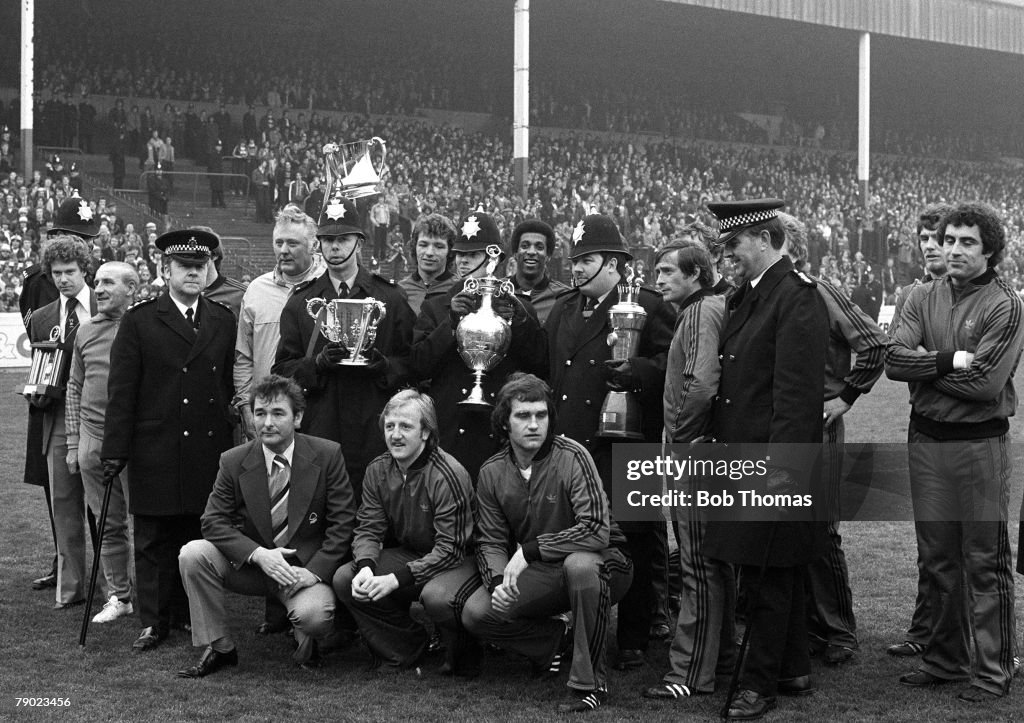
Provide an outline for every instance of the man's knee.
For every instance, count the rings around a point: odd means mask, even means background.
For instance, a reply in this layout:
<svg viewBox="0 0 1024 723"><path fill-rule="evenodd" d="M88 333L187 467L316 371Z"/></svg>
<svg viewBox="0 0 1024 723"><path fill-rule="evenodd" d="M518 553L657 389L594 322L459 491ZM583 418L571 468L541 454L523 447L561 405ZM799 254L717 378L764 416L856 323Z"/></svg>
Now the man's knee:
<svg viewBox="0 0 1024 723"><path fill-rule="evenodd" d="M321 638L327 635L333 630L336 599L331 587L324 584L317 584L299 593L294 603L288 611L289 620L295 628L314 638Z"/></svg>
<svg viewBox="0 0 1024 723"><path fill-rule="evenodd" d="M463 626L467 631L474 635L482 635L487 631L492 613L490 596L482 586L470 598L464 606L461 618Z"/></svg>
<svg viewBox="0 0 1024 723"><path fill-rule="evenodd" d="M601 567L602 561L600 557L592 553L585 553L581 552L568 555L563 562L563 572L567 586L571 589L577 589L597 586L600 582Z"/></svg>
<svg viewBox="0 0 1024 723"><path fill-rule="evenodd" d="M216 547L211 543L204 539L199 539L188 542L180 549L178 557L180 573L183 577L193 573L201 566L205 565L209 559L211 552L217 552Z"/></svg>

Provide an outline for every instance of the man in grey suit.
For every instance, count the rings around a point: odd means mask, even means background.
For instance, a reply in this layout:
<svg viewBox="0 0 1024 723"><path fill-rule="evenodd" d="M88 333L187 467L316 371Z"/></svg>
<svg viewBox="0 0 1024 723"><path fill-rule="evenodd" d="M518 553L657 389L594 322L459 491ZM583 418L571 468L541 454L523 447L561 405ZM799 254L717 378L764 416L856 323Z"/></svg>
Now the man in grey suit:
<svg viewBox="0 0 1024 723"><path fill-rule="evenodd" d="M190 606L193 645L206 647L197 665L178 672L179 677L196 678L206 676L225 666L238 664L237 652L228 627L224 601L225 589L256 596L275 595L286 608L299 646L293 658L301 666L317 662L316 640L327 636L333 629L335 598L329 583L350 548L355 519L355 504L340 445L331 441L296 433L306 404L300 388L292 380L271 374L254 387L251 402L258 439L232 449L221 456L219 473L202 518L202 538L183 546L178 563Z"/></svg>

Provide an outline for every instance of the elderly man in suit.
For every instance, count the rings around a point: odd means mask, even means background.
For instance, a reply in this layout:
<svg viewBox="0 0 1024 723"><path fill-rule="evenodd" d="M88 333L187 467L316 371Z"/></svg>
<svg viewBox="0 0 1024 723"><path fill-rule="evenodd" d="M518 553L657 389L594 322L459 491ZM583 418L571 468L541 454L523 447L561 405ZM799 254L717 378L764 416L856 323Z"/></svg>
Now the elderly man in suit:
<svg viewBox="0 0 1024 723"><path fill-rule="evenodd" d="M101 456L106 476L114 477L130 462L129 505L135 521L134 532L138 610L143 629L133 648L138 651L153 649L163 641L172 627L188 627L188 607L178 570L177 555L182 545L201 536L199 520L214 482L220 453L232 446L232 361L234 352L235 318L226 306L201 296L211 250L218 242L216 235L195 228L165 233L154 242L163 254L162 266L168 281L168 294L137 304L125 313L111 348L111 366L108 387L109 398Z"/></svg>
<svg viewBox="0 0 1024 723"><path fill-rule="evenodd" d="M178 672L179 677L196 678L206 676L225 666L237 664L238 656L228 628L224 599L225 589L252 595L274 595L286 608L299 645L293 657L301 666L317 660L316 641L333 630L335 599L330 583L350 547L355 518L353 494L339 444L297 433L306 403L301 390L293 380L271 374L254 387L251 404L258 438L222 454L218 475L202 518L203 538L184 545L178 559L191 610L193 645L206 647L197 665Z"/></svg>
<svg viewBox="0 0 1024 723"><path fill-rule="evenodd" d="M42 451L46 458L52 504L54 532L58 555L55 609L62 609L83 603L85 596L85 541L86 511L83 485L81 475L67 466L67 432L65 422L65 399L33 394L28 399L35 408L43 409L42 426ZM45 275L52 279L59 293L59 298L34 311L29 322L29 339L33 342L56 340L64 351L58 384L63 387L67 382L74 342L79 327L97 312L95 295L86 284L85 275L89 268L90 258L86 245L79 239L69 235L61 235L51 240L44 253L42 265Z"/></svg>

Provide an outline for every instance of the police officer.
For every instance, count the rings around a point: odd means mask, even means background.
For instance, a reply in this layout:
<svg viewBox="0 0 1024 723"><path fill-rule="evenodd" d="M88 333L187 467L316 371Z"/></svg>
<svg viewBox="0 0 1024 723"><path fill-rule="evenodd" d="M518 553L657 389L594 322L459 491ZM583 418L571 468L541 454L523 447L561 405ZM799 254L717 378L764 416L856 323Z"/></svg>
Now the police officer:
<svg viewBox="0 0 1024 723"><path fill-rule="evenodd" d="M607 338L611 330L609 311L619 300L618 284L624 281L624 266L632 258L613 220L607 216L593 214L579 221L573 232L573 244L570 254L575 288L560 295L545 324L551 380L557 414L556 432L582 443L593 456L607 494L612 499L612 440L598 436L602 404L609 389L635 392L643 410L639 428L645 442L660 443L662 428L662 402L667 355L672 338L675 313L657 291L641 288L638 302L647 314L636 357L624 362L613 362ZM667 531L665 523L631 522L620 525L628 540L630 554L635 566L632 586L619 606L618 625L619 658L614 664L618 670L643 666L656 600L652 577L652 562L656 555L666 555Z"/></svg>
<svg viewBox="0 0 1024 723"><path fill-rule="evenodd" d="M235 318L228 308L201 295L211 252L218 242L216 235L195 228L167 232L156 239L168 285L168 294L134 305L124 316L112 346L108 405L101 456L107 476L113 476L130 463L130 511L135 518L134 537L139 615L144 628L132 647L141 652L160 645L174 624L184 627L188 619L188 607L177 564L178 549L191 540L201 538L200 519L217 474L220 454L231 446L232 359L234 354Z"/></svg>
<svg viewBox="0 0 1024 723"><path fill-rule="evenodd" d="M336 441L341 444L350 478L358 501L366 465L384 450L384 440L376 431L376 421L386 402L408 375L408 359L414 316L397 284L359 266L359 257L366 237L359 225L354 202L332 194L318 218L317 238L327 270L323 275L295 287L282 312L280 327L281 336L272 372L293 377L304 389L309 403L302 424L307 433ZM373 298L385 304L386 314L377 327L375 342L365 353L370 363L364 366L340 365L351 353L342 343L328 342L305 307L314 297L329 300L340 298L361 299ZM313 211L322 195L313 194L306 208Z"/></svg>
<svg viewBox="0 0 1024 723"><path fill-rule="evenodd" d="M440 445L463 465L474 481L481 464L501 447L489 428L489 406L481 405L461 405L473 388L476 377L460 355L455 333L462 320L480 307L481 298L464 290L468 278L482 278L488 275L488 247L503 253L500 233L491 215L478 211L468 215L454 244L456 262L461 278L452 286L437 292L429 292L414 326L411 362L414 372L421 380L429 381L429 389L443 423L440 432ZM546 366L541 328L527 299L520 294L513 297L494 297L492 303L496 312L510 324L511 342L502 360L483 377L484 402L490 405L507 377L516 370L542 374Z"/></svg>
<svg viewBox="0 0 1024 723"><path fill-rule="evenodd" d="M46 458L42 453L43 445L43 408L29 407L29 415L24 479L25 483L43 487L52 529L53 531L53 517ZM61 234L76 236L85 240L97 237L100 227L99 218L87 201L76 195L65 199L58 208L52 228L47 231L47 238ZM19 298L19 307L27 332L33 312L54 301L59 297L59 292L48 274L44 273L40 262L23 270L23 290ZM32 581L32 589L43 589L55 586L57 581L57 558L55 554L51 572ZM41 258L47 244L45 238L39 253ZM93 521L90 514L90 527Z"/></svg>

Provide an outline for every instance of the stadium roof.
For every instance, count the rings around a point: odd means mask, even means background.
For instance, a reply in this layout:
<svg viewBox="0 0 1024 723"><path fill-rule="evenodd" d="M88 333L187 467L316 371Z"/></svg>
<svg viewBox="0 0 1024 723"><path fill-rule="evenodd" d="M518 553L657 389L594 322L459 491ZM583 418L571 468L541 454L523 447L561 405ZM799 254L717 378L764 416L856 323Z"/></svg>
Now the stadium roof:
<svg viewBox="0 0 1024 723"><path fill-rule="evenodd" d="M951 44L1024 55L1024 0L663 0L674 3L744 13L905 38Z"/></svg>

